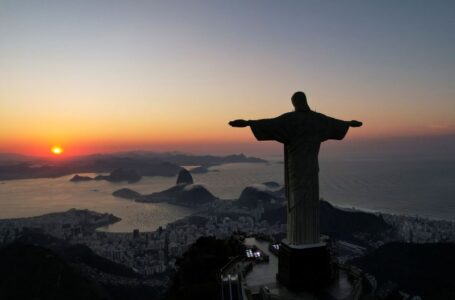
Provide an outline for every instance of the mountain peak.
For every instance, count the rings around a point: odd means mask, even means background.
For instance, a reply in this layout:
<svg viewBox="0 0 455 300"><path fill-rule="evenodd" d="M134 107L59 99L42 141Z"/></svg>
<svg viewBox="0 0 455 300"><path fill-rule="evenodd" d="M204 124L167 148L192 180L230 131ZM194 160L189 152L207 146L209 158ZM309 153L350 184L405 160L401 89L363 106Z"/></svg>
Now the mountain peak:
<svg viewBox="0 0 455 300"><path fill-rule="evenodd" d="M179 173L178 175L176 184L178 185L181 184L193 184L194 181L193 180L192 176L189 171L184 168L182 168Z"/></svg>

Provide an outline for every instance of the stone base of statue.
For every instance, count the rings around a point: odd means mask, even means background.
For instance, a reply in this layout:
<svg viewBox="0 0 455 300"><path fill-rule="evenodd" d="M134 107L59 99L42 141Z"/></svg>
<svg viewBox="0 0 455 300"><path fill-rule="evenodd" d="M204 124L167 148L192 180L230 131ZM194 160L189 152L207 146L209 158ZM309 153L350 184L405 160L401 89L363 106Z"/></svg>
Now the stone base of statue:
<svg viewBox="0 0 455 300"><path fill-rule="evenodd" d="M318 290L328 285L335 278L335 270L331 252L326 243L320 243L304 245L289 245L286 239L281 242L279 252L279 256L277 280L286 287L292 290Z"/></svg>

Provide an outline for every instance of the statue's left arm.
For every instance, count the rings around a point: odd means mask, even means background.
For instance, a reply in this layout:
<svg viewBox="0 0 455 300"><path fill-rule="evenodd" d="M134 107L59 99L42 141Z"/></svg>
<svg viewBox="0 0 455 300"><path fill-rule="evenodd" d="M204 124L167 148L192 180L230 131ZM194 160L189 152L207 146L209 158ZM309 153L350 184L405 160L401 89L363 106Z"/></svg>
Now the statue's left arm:
<svg viewBox="0 0 455 300"><path fill-rule="evenodd" d="M323 133L322 140L326 140L330 139L341 140L344 138L348 131L350 127L359 127L363 125L362 122L356 121L357 120L345 121L325 116L325 130Z"/></svg>

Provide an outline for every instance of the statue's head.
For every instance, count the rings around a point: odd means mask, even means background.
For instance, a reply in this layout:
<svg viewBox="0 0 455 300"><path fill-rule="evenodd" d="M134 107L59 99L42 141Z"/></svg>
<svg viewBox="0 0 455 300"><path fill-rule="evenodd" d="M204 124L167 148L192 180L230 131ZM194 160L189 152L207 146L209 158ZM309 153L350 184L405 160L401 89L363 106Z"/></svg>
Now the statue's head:
<svg viewBox="0 0 455 300"><path fill-rule="evenodd" d="M308 105L306 96L304 92L299 91L295 93L294 93L291 99L292 101L292 103L295 109L295 111L309 111L310 109L309 105Z"/></svg>

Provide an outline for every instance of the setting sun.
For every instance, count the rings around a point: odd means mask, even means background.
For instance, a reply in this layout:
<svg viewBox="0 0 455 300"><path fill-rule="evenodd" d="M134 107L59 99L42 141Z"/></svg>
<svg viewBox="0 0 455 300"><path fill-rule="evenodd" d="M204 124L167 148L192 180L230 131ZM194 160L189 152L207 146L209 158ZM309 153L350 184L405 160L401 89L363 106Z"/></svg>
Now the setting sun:
<svg viewBox="0 0 455 300"><path fill-rule="evenodd" d="M56 155L58 155L62 154L63 150L61 147L56 147L58 146L54 147L51 149L51 152Z"/></svg>

